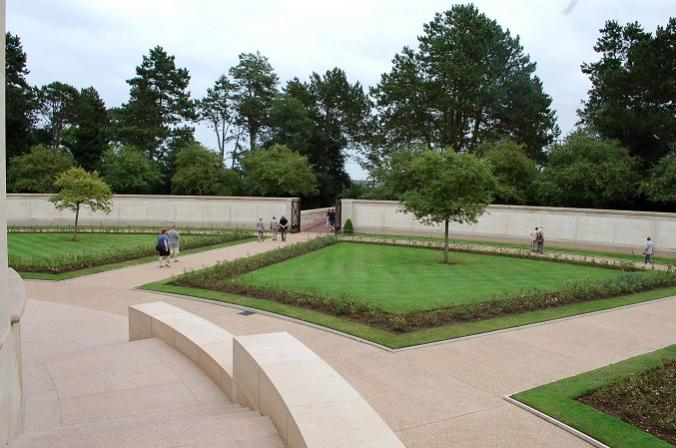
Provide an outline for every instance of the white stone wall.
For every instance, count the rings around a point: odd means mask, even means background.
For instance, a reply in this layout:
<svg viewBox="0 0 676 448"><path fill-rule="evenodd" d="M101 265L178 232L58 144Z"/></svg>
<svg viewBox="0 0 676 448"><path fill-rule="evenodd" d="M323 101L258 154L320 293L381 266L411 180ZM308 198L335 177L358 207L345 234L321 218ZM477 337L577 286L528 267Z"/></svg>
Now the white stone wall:
<svg viewBox="0 0 676 448"><path fill-rule="evenodd" d="M11 307L9 293L7 253L6 218L7 209L6 192L6 173L5 160L6 156L5 109L5 0L0 0L0 28L1 36L0 64L3 68L0 83L0 123L3 127L0 131L0 446L4 446L23 429L23 394L21 376L21 366L20 333L18 324L11 325L10 321Z"/></svg>
<svg viewBox="0 0 676 448"><path fill-rule="evenodd" d="M182 226L203 227L254 227L259 217L268 222L274 215L278 218L284 214L290 220L292 198L227 197L207 196L119 195L113 198L113 208L110 214L99 212L93 213L86 207L80 212L80 223L84 225L149 225L164 226L175 223ZM69 210L59 211L49 201L50 194L8 194L7 207L8 224L73 224L75 214Z"/></svg>
<svg viewBox="0 0 676 448"><path fill-rule="evenodd" d="M301 230L306 230L320 223L326 223L326 215L330 207L320 208L316 209L304 210L301 213Z"/></svg>
<svg viewBox="0 0 676 448"><path fill-rule="evenodd" d="M492 205L488 207L485 213L474 226L451 223L450 230L453 238L518 242L527 242L531 231L537 226L544 227L545 244L554 244L569 247L583 247L625 252L635 251L639 255L648 235L653 238L657 255L676 256L676 213L667 213L522 206ZM376 201L343 199L342 204L342 225L350 218L356 232L438 236L443 235L443 226L426 226L417 221L413 215L402 213L397 201Z"/></svg>

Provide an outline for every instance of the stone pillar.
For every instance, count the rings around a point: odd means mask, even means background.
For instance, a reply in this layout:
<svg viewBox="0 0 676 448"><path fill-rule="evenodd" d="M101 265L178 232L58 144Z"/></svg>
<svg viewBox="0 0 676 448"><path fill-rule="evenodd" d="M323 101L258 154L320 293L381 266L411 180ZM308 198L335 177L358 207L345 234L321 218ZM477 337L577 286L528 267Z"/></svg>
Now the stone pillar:
<svg viewBox="0 0 676 448"><path fill-rule="evenodd" d="M5 110L5 35L6 0L0 0L0 23L1 33L0 64L2 68L2 75L0 79L0 227L0 376L0 446L3 446L21 431L23 424L23 396L21 376L20 343L20 334L18 324L13 326L10 321L11 306L9 294L6 215L6 170L5 161L6 157Z"/></svg>

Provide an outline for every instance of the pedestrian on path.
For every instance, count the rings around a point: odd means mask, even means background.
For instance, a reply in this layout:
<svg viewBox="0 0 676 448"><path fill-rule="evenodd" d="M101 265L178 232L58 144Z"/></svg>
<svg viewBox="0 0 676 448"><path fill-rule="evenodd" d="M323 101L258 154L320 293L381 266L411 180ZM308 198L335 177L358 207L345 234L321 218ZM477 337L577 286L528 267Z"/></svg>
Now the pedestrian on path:
<svg viewBox="0 0 676 448"><path fill-rule="evenodd" d="M178 232L176 224L174 224L167 234L168 243L170 252L170 259L173 259L174 262L179 262L178 258L180 247L180 233Z"/></svg>
<svg viewBox="0 0 676 448"><path fill-rule="evenodd" d="M156 249L159 255L159 268L170 267L169 259L170 251L168 243L167 229L163 228L161 230L157 240Z"/></svg>
<svg viewBox="0 0 676 448"><path fill-rule="evenodd" d="M288 221L285 216L280 217L279 225L279 229L281 236L282 243L286 241L286 234L288 230L289 225Z"/></svg>
<svg viewBox="0 0 676 448"><path fill-rule="evenodd" d="M272 232L272 240L277 242L277 238L280 227L279 223L277 220L275 216L273 216L270 224L270 228Z"/></svg>
<svg viewBox="0 0 676 448"><path fill-rule="evenodd" d="M261 242L265 239L264 238L265 227L261 217L259 220L256 225L256 228L258 236L258 241Z"/></svg>
<svg viewBox="0 0 676 448"><path fill-rule="evenodd" d="M654 262L653 258L654 248L652 240L651 242L651 237L647 237L646 245L645 246L643 251L644 259L644 267L646 267L648 262L652 265L652 269L654 269Z"/></svg>
<svg viewBox="0 0 676 448"><path fill-rule="evenodd" d="M330 209L328 213L328 217L330 230L331 232L335 232L336 216L336 214L335 209Z"/></svg>
<svg viewBox="0 0 676 448"><path fill-rule="evenodd" d="M536 252L542 254L543 254L544 250L544 230L541 226L538 230L536 227L536 244L537 248Z"/></svg>
<svg viewBox="0 0 676 448"><path fill-rule="evenodd" d="M535 230L530 234L531 238L531 250L532 252L536 252L538 251L537 244L537 237L538 227L535 227Z"/></svg>

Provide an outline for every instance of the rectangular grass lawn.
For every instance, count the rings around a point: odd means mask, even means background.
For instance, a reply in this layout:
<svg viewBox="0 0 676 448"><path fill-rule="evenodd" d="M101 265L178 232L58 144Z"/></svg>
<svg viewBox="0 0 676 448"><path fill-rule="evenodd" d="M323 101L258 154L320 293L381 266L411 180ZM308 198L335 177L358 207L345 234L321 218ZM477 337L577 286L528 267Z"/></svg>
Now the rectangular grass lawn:
<svg viewBox="0 0 676 448"><path fill-rule="evenodd" d="M155 255L157 235L150 233L79 233L77 242L72 240L73 233L41 232L30 233L8 233L9 264L26 277L57 280L91 273L147 260ZM181 235L181 250L190 252L201 248L216 247L237 240L246 239L246 234L233 232L232 236L226 233L211 235Z"/></svg>
<svg viewBox="0 0 676 448"><path fill-rule="evenodd" d="M455 252L449 252L449 265L442 264L442 251L429 249L353 243L339 243L329 247L248 273L234 280L239 283L304 293L366 300L379 305L386 311L398 313L414 310L422 310L486 300L537 288L543 291L553 291L559 289L564 281L587 279L608 279L618 275L618 271L604 268L490 255Z"/></svg>

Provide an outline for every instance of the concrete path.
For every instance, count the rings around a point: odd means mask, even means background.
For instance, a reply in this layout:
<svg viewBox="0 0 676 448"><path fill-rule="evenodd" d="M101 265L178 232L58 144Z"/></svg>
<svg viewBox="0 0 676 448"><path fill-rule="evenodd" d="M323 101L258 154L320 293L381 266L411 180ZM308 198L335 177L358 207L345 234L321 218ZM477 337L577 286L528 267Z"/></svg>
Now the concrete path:
<svg viewBox="0 0 676 448"><path fill-rule="evenodd" d="M676 297L596 314L577 317L509 331L392 353L331 333L285 320L258 314L243 317L237 309L215 304L132 290L134 286L167 277L185 267L197 267L270 249L282 244L268 241L262 243L252 242L188 256L171 269L159 269L156 264L141 265L60 282L27 281L29 298L80 306L85 308L126 316L128 304L164 300L217 323L237 335L276 331L289 331L333 366L365 397L409 448L484 447L587 447L586 443L503 400L503 395L543 384L676 343ZM306 234L290 236L290 242L311 237Z"/></svg>

